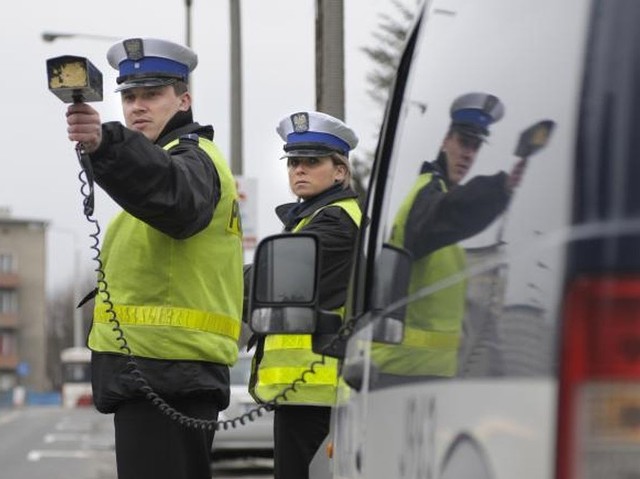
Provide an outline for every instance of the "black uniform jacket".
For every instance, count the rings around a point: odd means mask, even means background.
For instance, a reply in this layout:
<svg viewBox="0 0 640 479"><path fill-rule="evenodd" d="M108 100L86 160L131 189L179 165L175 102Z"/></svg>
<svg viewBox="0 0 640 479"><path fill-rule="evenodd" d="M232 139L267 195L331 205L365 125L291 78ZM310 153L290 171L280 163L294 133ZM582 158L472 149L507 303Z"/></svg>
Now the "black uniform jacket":
<svg viewBox="0 0 640 479"><path fill-rule="evenodd" d="M105 123L102 128L103 139L99 149L90 156L96 183L127 212L162 232L176 239L185 239L199 232L209 224L220 196L220 182L212 160L198 145L197 136L213 139L213 128L194 123L190 111L177 113L170 121L154 145L139 132L128 129L118 122ZM210 397L222 409L227 407L229 399L229 372L227 366L201 361L176 361L136 358L137 363L144 376L155 391L170 402L172 397L182 397L193 395ZM92 381L96 408L102 412L113 412L121 401L143 396L124 355L94 352L92 356ZM161 147L180 137L180 143L168 152Z"/></svg>
<svg viewBox="0 0 640 479"><path fill-rule="evenodd" d="M317 213L310 222L299 231L316 234L319 238L320 246L321 269L319 290L320 308L330 310L341 307L345 302L350 272L358 231L358 227L343 208L336 206L329 206ZM301 203L290 203L281 205L276 208L276 214L284 225L284 231L292 231L301 220L321 208L337 201L350 198L357 199L357 193L350 188L345 189L340 185L335 185L319 195Z"/></svg>
<svg viewBox="0 0 640 479"><path fill-rule="evenodd" d="M418 192L407 218L405 229L405 246L417 259L447 245L453 244L470 237L482 231L504 211L509 203L510 195L506 187L507 173L502 172L489 176L478 175L461 185L453 185L449 182L446 172L446 158L442 152L435 162L424 162L421 173L433 173L434 179ZM438 178L443 180L448 190L444 190Z"/></svg>
<svg viewBox="0 0 640 479"><path fill-rule="evenodd" d="M344 189L342 185L335 185L319 195L303 202L284 204L276 207L276 214L284 225L284 232L291 232L301 220L325 206L327 207L318 212L307 225L298 232L315 233L319 238L321 269L320 274L319 297L320 308L327 310L332 310L342 306L346 301L347 290L359 227L354 222L345 210L338 206L327 206L339 200L351 198L357 199L358 194L350 188ZM254 357L256 365L261 362L264 352L264 336L254 336L249 342L247 349L252 349L255 340L257 345ZM249 287L245 282L245 291ZM244 277L250 278L250 273Z"/></svg>

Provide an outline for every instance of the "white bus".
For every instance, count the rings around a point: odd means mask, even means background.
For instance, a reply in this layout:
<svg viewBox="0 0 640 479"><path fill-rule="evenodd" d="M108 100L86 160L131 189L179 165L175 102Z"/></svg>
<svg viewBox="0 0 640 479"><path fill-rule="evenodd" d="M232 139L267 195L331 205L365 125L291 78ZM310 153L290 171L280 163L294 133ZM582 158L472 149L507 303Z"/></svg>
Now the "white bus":
<svg viewBox="0 0 640 479"><path fill-rule="evenodd" d="M63 381L62 388L62 403L64 408L72 408L80 406L89 406L93 404L92 395L90 370L90 363L91 351L85 347L71 347L61 351L61 360Z"/></svg>
<svg viewBox="0 0 640 479"><path fill-rule="evenodd" d="M425 0L401 59L377 149L365 207L366 226L361 229L345 315L346 352L336 354L342 361L341 377L347 385L334 408L329 461L322 448L316 457L319 462L311 477L341 479L580 479L640 477L640 163L637 149L640 132L640 1L634 0ZM505 118L493 126L490 139L482 148L468 178L510 170L516 159L518 135L533 123L547 118L557 125L548 145L532 159L505 216L461 243L468 263L464 272L406 292L402 287L409 274L397 274L390 257L399 264L402 251L387 247L396 219L425 161L435 160L449 124L450 106L454 99L467 92L489 92L505 103ZM257 248L251 297L251 326L256 333L314 333L314 346L329 329L318 309L316 270L306 270L317 249L307 236L265 238ZM445 308L427 308L421 300L463 282L467 294L463 322L456 324L457 341L446 342L441 328L421 329L402 322L407 318L441 318ZM447 354L455 347L457 367L450 376L419 374L441 349ZM380 343L387 343L389 354L380 361ZM453 226L462 215L448 215ZM310 252L295 253L310 243Z"/></svg>

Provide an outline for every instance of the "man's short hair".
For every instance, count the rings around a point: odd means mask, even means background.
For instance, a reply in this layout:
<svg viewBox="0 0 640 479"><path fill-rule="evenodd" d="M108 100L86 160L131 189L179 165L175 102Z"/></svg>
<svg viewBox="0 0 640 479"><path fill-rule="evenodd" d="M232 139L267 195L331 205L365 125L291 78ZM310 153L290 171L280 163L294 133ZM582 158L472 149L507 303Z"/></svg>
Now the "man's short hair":
<svg viewBox="0 0 640 479"><path fill-rule="evenodd" d="M175 93L179 96L180 95L189 91L189 88L187 83L183 81L178 80L172 85Z"/></svg>

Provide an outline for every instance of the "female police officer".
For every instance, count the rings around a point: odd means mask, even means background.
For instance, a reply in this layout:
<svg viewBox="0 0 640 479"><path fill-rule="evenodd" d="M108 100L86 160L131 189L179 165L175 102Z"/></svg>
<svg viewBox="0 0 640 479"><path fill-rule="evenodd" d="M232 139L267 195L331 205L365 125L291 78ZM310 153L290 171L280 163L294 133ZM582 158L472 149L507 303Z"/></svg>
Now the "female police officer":
<svg viewBox="0 0 640 479"><path fill-rule="evenodd" d="M344 305L348 278L361 216L356 194L350 186L351 173L348 154L357 144L358 140L354 132L341 121L324 113L311 111L295 113L283 119L276 130L285 142L284 149L287 162L290 189L300 201L278 206L275 211L288 232L312 232L318 235L321 255L320 308L335 311ZM307 375L305 383L287 395L286 401L276 406L274 420L275 451L274 456L274 473L276 479L303 479L308 477L310 462L329 431L330 407L334 402L337 382L337 365L334 359L326 357L323 365L314 367L316 373ZM311 335L268 335L257 347L251 381L251 392L258 401L268 401L288 386L321 357L311 352Z"/></svg>

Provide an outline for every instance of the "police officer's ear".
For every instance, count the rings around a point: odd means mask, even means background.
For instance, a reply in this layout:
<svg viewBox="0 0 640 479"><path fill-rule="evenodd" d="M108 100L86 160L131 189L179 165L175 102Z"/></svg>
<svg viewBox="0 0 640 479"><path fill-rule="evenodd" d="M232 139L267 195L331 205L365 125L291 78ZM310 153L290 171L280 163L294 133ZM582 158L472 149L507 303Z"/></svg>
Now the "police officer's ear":
<svg viewBox="0 0 640 479"><path fill-rule="evenodd" d="M177 81L171 85L176 96L180 99L179 110L181 111L186 111L190 108L192 103L192 99L189 91L189 87L187 83L183 81Z"/></svg>
<svg viewBox="0 0 640 479"><path fill-rule="evenodd" d="M188 111L191 107L192 99L190 93L191 92L186 91L179 96L180 101L179 108L180 111Z"/></svg>
<svg viewBox="0 0 640 479"><path fill-rule="evenodd" d="M347 173L347 168L345 165L341 164L335 164L336 168L336 170L334 180L335 183L341 183L345 180Z"/></svg>

